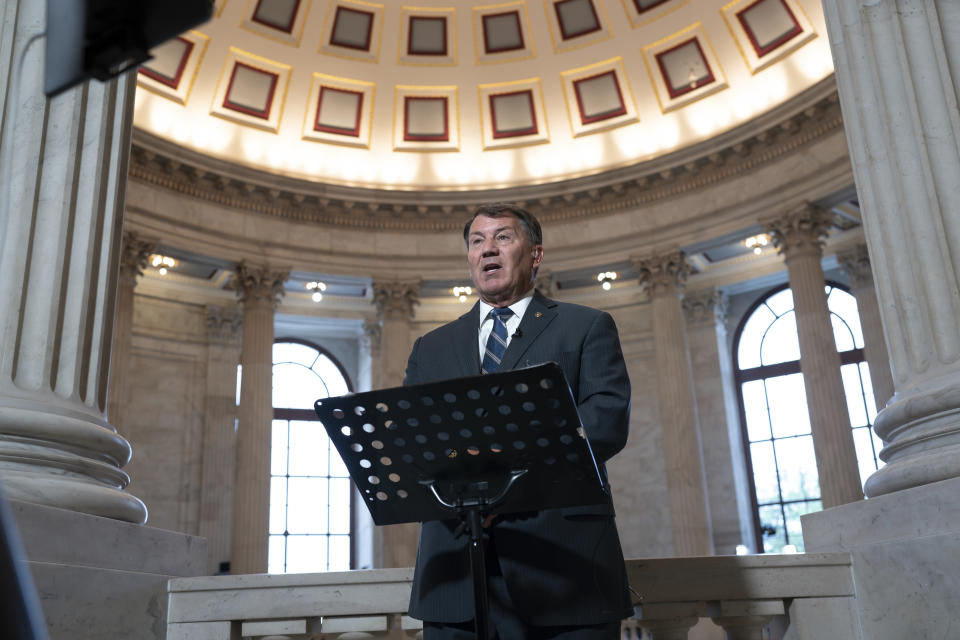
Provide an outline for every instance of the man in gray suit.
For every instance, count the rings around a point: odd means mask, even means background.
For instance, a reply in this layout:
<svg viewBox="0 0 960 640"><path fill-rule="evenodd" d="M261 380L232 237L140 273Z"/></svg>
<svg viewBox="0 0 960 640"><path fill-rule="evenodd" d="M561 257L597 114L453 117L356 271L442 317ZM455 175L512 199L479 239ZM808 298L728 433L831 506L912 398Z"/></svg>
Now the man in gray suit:
<svg viewBox="0 0 960 640"><path fill-rule="evenodd" d="M464 228L470 274L481 300L464 316L417 339L407 365L405 385L418 384L550 362L559 362L570 385L583 424L606 483L605 461L624 448L628 435L630 385L615 325L609 314L583 306L556 302L534 291L534 278L543 258L542 235L538 221L522 208L507 204L481 206ZM595 505L500 516L486 520L487 555L492 637L502 640L613 640L619 637L619 621L632 613L622 553L610 501ZM418 556L409 610L411 616L424 620L424 640L473 639L473 603L467 535L458 535L456 520L424 523L421 530Z"/></svg>

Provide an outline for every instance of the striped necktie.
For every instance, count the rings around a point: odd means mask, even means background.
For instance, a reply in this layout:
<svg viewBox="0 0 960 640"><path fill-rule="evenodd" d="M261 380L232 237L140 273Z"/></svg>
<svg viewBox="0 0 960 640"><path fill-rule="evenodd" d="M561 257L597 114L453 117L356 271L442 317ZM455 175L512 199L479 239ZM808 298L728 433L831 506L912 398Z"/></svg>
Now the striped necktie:
<svg viewBox="0 0 960 640"><path fill-rule="evenodd" d="M487 342L481 368L484 374L495 372L499 370L502 359L507 347L507 328L505 324L506 319L513 315L513 311L509 307L492 309L490 313L493 318L493 327Z"/></svg>

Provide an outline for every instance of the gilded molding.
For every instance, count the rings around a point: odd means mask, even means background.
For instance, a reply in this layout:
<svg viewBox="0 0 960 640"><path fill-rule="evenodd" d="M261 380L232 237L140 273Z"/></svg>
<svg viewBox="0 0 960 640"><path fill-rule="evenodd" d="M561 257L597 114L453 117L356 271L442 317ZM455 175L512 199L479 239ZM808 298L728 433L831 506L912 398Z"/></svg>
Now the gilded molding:
<svg viewBox="0 0 960 640"><path fill-rule="evenodd" d="M140 131L135 132L130 164L130 179L231 208L299 222L350 228L407 231L449 231L458 229L478 202L509 200L522 204L544 222L593 218L635 210L661 200L706 188L756 170L842 129L842 118L835 87L826 96L777 120L769 120L762 131L738 139L732 134L718 137L725 146L717 148L717 139L657 159L585 177L541 185L494 190L450 191L425 190L411 191L353 188L291 179L211 159Z"/></svg>

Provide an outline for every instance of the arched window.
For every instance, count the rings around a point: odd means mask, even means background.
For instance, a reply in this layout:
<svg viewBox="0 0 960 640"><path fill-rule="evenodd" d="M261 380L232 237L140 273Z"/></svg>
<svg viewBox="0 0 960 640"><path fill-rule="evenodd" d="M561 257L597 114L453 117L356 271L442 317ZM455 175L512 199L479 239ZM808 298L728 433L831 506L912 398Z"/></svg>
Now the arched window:
<svg viewBox="0 0 960 640"><path fill-rule="evenodd" d="M347 376L337 361L320 347L303 341L282 338L273 345L273 397L274 417L272 429L268 573L291 573L347 570L351 568L351 486L348 473L312 408L315 400L347 393L352 390Z"/></svg>
<svg viewBox="0 0 960 640"><path fill-rule="evenodd" d="M745 448L753 479L752 485L758 546L766 552L804 551L799 517L822 509L821 498L803 377L800 371L800 354L792 291L785 286L765 294L746 314L735 336L734 349ZM826 291L836 345L841 357L841 372L862 482L878 468L881 443L871 430L876 411L869 371L863 351L863 339L855 297L829 282Z"/></svg>

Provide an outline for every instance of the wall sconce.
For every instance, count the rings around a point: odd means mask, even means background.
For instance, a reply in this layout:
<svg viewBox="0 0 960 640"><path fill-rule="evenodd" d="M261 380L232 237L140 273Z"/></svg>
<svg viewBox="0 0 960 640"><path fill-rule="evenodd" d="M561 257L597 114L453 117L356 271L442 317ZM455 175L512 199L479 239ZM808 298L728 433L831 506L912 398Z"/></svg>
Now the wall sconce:
<svg viewBox="0 0 960 640"><path fill-rule="evenodd" d="M467 296L472 295L472 289L468 286L462 287L458 286L452 288L452 294L459 299L460 302L467 302Z"/></svg>
<svg viewBox="0 0 960 640"><path fill-rule="evenodd" d="M168 273L168 270L173 268L177 265L177 261L173 258L167 256L163 256L155 253L151 258L150 263L158 271L159 275L164 276Z"/></svg>
<svg viewBox="0 0 960 640"><path fill-rule="evenodd" d="M748 249L752 249L753 253L759 255L762 251L763 247L767 246L770 242L770 237L766 234L759 234L759 235L748 237L743 241L743 245Z"/></svg>
<svg viewBox="0 0 960 640"><path fill-rule="evenodd" d="M612 281L617 279L618 275L616 272L602 272L597 275L597 279L601 285L604 290L610 290L612 286Z"/></svg>
<svg viewBox="0 0 960 640"><path fill-rule="evenodd" d="M312 293L311 297L314 302L320 302L323 298L322 292L326 290L327 286L324 282L312 281L305 284L305 288Z"/></svg>

